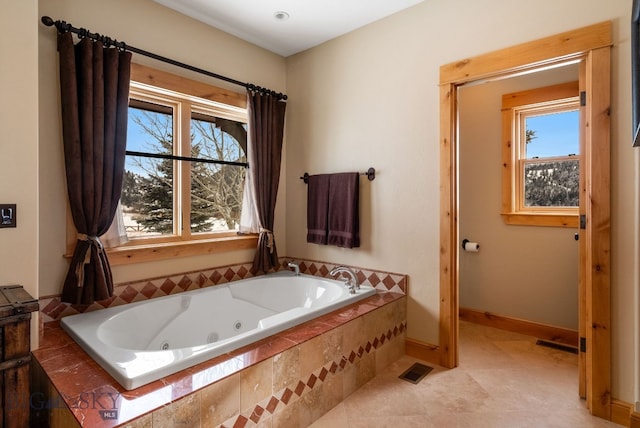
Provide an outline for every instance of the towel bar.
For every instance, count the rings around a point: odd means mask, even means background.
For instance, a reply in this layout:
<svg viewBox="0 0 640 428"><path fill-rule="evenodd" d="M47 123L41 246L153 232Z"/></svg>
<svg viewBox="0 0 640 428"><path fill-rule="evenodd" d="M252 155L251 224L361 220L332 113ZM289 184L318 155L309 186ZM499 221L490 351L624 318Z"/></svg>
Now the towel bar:
<svg viewBox="0 0 640 428"><path fill-rule="evenodd" d="M359 175L366 175L369 181L373 181L375 178L375 170L372 166L365 172L359 173ZM298 178L304 181L305 184L307 184L310 175L306 172L305 172L303 176Z"/></svg>

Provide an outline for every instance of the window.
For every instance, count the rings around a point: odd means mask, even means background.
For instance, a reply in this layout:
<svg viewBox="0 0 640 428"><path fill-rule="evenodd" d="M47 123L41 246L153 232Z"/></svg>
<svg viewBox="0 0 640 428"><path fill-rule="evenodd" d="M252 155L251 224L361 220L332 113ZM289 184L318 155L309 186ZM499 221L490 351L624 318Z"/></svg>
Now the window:
<svg viewBox="0 0 640 428"><path fill-rule="evenodd" d="M121 199L124 224L129 242L116 248L108 249L111 265L148 261L256 247L256 236L237 234L246 169L247 127L246 94L241 94L132 63L125 174ZM68 238L68 248L72 249L75 242L75 230L72 225Z"/></svg>
<svg viewBox="0 0 640 428"><path fill-rule="evenodd" d="M134 242L140 239L184 240L195 239L210 233L236 231L239 221L246 164L246 110L216 104L182 94L145 86L132 81L131 85L124 186L121 199L128 238Z"/></svg>
<svg viewBox="0 0 640 428"><path fill-rule="evenodd" d="M504 95L502 108L503 122L503 193L502 214L506 223L515 224L576 227L579 203L580 139L579 122L580 110L577 81L564 84Z"/></svg>

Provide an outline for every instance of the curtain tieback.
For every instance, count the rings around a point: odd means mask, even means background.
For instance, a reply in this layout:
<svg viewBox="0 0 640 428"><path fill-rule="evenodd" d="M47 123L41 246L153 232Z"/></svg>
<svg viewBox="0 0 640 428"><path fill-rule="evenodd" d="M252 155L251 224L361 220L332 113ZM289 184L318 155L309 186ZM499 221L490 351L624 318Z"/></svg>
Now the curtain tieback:
<svg viewBox="0 0 640 428"><path fill-rule="evenodd" d="M98 236L91 236L86 234L78 233L76 238L80 241L90 242L90 246L91 245L96 247L99 254L104 251L103 245ZM84 283L84 265L89 264L91 260L91 252L90 248L86 251L83 263L79 264L76 268L76 272L78 279L78 287L81 288Z"/></svg>
<svg viewBox="0 0 640 428"><path fill-rule="evenodd" d="M96 246L99 251L101 251L104 249L103 245L98 236L91 236L86 234L78 233L76 238L80 241L83 241L90 242L90 244Z"/></svg>
<svg viewBox="0 0 640 428"><path fill-rule="evenodd" d="M274 247L274 236L272 231L267 229L261 228L260 230L260 234L266 234L267 242L267 246L270 250L270 253L273 253Z"/></svg>

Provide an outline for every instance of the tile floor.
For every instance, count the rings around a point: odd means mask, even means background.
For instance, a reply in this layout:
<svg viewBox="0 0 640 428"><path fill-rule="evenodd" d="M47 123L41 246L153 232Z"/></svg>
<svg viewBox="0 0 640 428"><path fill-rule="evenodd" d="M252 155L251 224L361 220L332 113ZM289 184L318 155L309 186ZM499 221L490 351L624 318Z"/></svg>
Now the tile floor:
<svg viewBox="0 0 640 428"><path fill-rule="evenodd" d="M577 358L575 354L535 345L535 338L460 321L460 366L449 371L436 366L417 386L397 377L418 360L406 356L390 365L387 372L374 378L313 424L311 428L379 428L438 427L508 428L529 427L588 428L621 427L616 424L590 416L583 402L577 397Z"/></svg>

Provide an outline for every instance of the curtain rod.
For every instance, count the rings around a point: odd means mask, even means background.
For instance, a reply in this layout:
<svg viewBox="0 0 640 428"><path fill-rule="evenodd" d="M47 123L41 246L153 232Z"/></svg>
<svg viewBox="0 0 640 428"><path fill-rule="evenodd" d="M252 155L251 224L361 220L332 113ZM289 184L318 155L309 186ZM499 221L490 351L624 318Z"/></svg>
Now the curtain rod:
<svg viewBox="0 0 640 428"><path fill-rule="evenodd" d="M41 21L44 25L50 27L54 25L59 33L70 32L77 34L82 38L86 37L93 40L102 42L106 47L113 46L119 49L129 51L192 71L237 85L243 87L252 92L267 93L277 97L278 100L287 100L287 95L265 88L250 83L246 83L184 63L129 45L124 42L97 33L93 33L86 29L73 27L72 25L64 21L54 20L48 16L42 16Z"/></svg>

